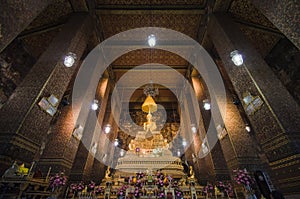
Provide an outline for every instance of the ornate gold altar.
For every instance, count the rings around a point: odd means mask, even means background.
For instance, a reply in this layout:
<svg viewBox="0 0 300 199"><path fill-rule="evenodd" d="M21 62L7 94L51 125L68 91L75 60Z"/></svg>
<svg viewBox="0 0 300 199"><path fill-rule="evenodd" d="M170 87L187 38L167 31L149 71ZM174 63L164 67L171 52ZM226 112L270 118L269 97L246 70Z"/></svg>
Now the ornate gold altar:
<svg viewBox="0 0 300 199"><path fill-rule="evenodd" d="M203 188L198 184L191 166L190 167L190 174L185 173L182 164L181 159L172 155L172 153L169 149L169 144L163 137L159 131L150 131L145 128L145 131L140 131L136 134L136 138L130 142L128 151L124 156L118 159L115 173L110 176L107 169L106 177L101 184L104 188L103 195L97 197L106 199L113 198L173 198L171 199L180 198L191 198L195 199L204 197L202 192Z"/></svg>

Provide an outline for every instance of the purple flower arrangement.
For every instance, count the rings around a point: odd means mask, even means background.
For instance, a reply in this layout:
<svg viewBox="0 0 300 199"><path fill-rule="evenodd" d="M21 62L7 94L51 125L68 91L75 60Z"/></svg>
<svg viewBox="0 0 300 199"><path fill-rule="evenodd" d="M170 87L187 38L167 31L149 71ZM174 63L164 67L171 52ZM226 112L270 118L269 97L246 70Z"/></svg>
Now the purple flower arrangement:
<svg viewBox="0 0 300 199"><path fill-rule="evenodd" d="M207 184L207 185L203 187L203 191L206 196L208 194L209 195L213 193L214 191L214 186L210 183Z"/></svg>
<svg viewBox="0 0 300 199"><path fill-rule="evenodd" d="M177 189L175 189L175 197L178 198L178 199L183 197L183 192L181 190Z"/></svg>
<svg viewBox="0 0 300 199"><path fill-rule="evenodd" d="M96 186L95 191L96 194L100 194L104 192L104 190L101 186L100 188L100 184L99 186Z"/></svg>
<svg viewBox="0 0 300 199"><path fill-rule="evenodd" d="M145 173L138 172L140 173L136 173L136 176L131 176L128 181L131 186L126 185L122 185L120 189L118 191L118 196L125 196L126 192L127 189L130 188L129 197L134 196L135 198L139 198L142 194L145 194L145 190L143 190L143 185L148 181L149 183L149 175L147 179ZM154 190L154 193L158 195L156 196L161 199L166 197L164 191L163 187L168 185L173 188L174 188L176 196L176 198L182 198L183 196L183 192L179 189L178 184L171 176L166 176L162 173L161 172L157 172L155 182L158 188L158 190ZM151 183L153 178L151 176Z"/></svg>
<svg viewBox="0 0 300 199"><path fill-rule="evenodd" d="M127 185L122 185L120 189L119 189L117 194L119 195L117 196L125 196L126 190L128 187Z"/></svg>
<svg viewBox="0 0 300 199"><path fill-rule="evenodd" d="M70 191L73 193L82 192L80 191L84 190L85 186L83 182L81 182L77 184L76 183L72 183L70 186Z"/></svg>
<svg viewBox="0 0 300 199"><path fill-rule="evenodd" d="M233 170L234 176L234 180L235 180L237 184L241 184L245 186L249 186L254 183L254 180L253 179L249 174L246 169L240 170L242 169L236 169L238 170Z"/></svg>
<svg viewBox="0 0 300 199"><path fill-rule="evenodd" d="M133 183L134 189L131 193L137 198L139 198L139 197L141 194L141 190L143 186L144 182L145 173L139 172L137 173L136 174L135 180L136 178L136 180L134 184Z"/></svg>
<svg viewBox="0 0 300 199"><path fill-rule="evenodd" d="M227 196L232 197L236 196L235 195L233 188L233 186L228 182L229 183L225 184L224 191L227 195Z"/></svg>
<svg viewBox="0 0 300 199"><path fill-rule="evenodd" d="M95 182L92 181L88 184L87 189L89 191L94 191L94 190L96 186Z"/></svg>
<svg viewBox="0 0 300 199"><path fill-rule="evenodd" d="M234 196L234 191L232 186L229 182L225 182L219 181L216 184L216 186L220 192L221 192L227 195L228 196Z"/></svg>
<svg viewBox="0 0 300 199"><path fill-rule="evenodd" d="M158 198L163 199L165 198L165 194L163 190L161 190L158 194Z"/></svg>
<svg viewBox="0 0 300 199"><path fill-rule="evenodd" d="M156 184L158 187L159 188L163 187L164 186L164 182L165 178L164 174L160 172L157 172L156 176L157 178Z"/></svg>
<svg viewBox="0 0 300 199"><path fill-rule="evenodd" d="M220 192L224 192L225 188L226 185L224 185L226 184L221 181L217 181L216 186Z"/></svg>
<svg viewBox="0 0 300 199"><path fill-rule="evenodd" d="M55 188L59 188L65 186L67 181L67 178L63 172L59 172L61 173L54 174L56 175L51 177L50 176L49 183L50 188L55 189Z"/></svg>
<svg viewBox="0 0 300 199"><path fill-rule="evenodd" d="M104 191L102 187L101 188L99 184L98 187L95 182L91 181L88 185L85 185L82 181L78 183L74 183L70 184L70 185L69 189L71 193L76 194L83 191L85 188L86 187L87 187L87 191L93 194L100 194L104 192L102 191Z"/></svg>

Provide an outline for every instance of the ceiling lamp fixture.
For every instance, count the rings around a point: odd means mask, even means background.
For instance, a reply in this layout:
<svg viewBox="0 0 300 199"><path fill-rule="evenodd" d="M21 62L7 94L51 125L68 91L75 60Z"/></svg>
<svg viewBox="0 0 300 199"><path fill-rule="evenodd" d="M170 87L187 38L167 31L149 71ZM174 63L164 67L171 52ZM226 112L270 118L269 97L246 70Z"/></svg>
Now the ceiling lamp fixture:
<svg viewBox="0 0 300 199"><path fill-rule="evenodd" d="M191 130L195 135L197 133L197 129L195 124L191 124Z"/></svg>
<svg viewBox="0 0 300 199"><path fill-rule="evenodd" d="M126 150L122 149L120 151L120 155L122 158L125 154L125 151Z"/></svg>
<svg viewBox="0 0 300 199"><path fill-rule="evenodd" d="M235 50L231 52L230 55L231 59L236 66L241 66L243 63L243 58L241 54L240 54L238 50Z"/></svg>
<svg viewBox="0 0 300 199"><path fill-rule="evenodd" d="M208 99L204 99L206 100L203 100L203 108L206 110L210 110L211 109L211 105Z"/></svg>
<svg viewBox="0 0 300 199"><path fill-rule="evenodd" d="M148 44L150 47L154 47L156 44L156 39L155 35L152 34L148 36Z"/></svg>
<svg viewBox="0 0 300 199"><path fill-rule="evenodd" d="M110 133L111 129L111 125L110 124L106 124L108 125L105 125L104 130L105 135L106 134Z"/></svg>
<svg viewBox="0 0 300 199"><path fill-rule="evenodd" d="M251 129L249 125L247 123L245 126L246 131L249 132L251 131Z"/></svg>
<svg viewBox="0 0 300 199"><path fill-rule="evenodd" d="M115 139L114 144L115 148L116 147L120 144L119 143L118 139Z"/></svg>
<svg viewBox="0 0 300 199"><path fill-rule="evenodd" d="M150 96L149 95L153 97L156 97L154 96L159 95L159 91L157 87L154 87L154 85L152 81L150 81L150 83L145 86L143 90L143 91L146 96Z"/></svg>
<svg viewBox="0 0 300 199"><path fill-rule="evenodd" d="M179 149L177 151L177 156L180 157L181 155L181 153Z"/></svg>
<svg viewBox="0 0 300 199"><path fill-rule="evenodd" d="M92 110L97 110L99 107L98 100L95 99L92 104L91 106Z"/></svg>
<svg viewBox="0 0 300 199"><path fill-rule="evenodd" d="M72 67L74 64L77 57L75 53L69 52L64 58L64 65L67 67Z"/></svg>
<svg viewBox="0 0 300 199"><path fill-rule="evenodd" d="M184 147L187 146L187 142L185 138L182 139L182 144Z"/></svg>

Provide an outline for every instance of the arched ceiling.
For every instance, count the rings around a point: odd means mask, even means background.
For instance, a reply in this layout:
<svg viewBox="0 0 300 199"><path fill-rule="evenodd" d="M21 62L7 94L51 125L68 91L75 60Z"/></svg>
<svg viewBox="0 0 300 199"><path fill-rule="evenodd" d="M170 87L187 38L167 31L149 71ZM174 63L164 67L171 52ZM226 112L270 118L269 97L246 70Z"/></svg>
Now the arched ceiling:
<svg viewBox="0 0 300 199"><path fill-rule="evenodd" d="M209 20L209 15L214 12L226 12L233 16L234 20L263 57L267 56L276 43L284 36L251 4L251 0L218 0L214 1L202 0L96 0L55 0L18 36L17 41L21 43L27 53L36 59L44 52L52 40L64 25L72 13L77 12L89 12L93 17L93 23L96 31L91 37L87 52L100 42L118 33L135 28L146 27L160 27L167 28L181 32L189 36L199 42L213 56L213 46L208 35L206 33L206 27ZM116 81L127 71L138 65L151 62L171 66L183 75L187 77L190 75L191 67L188 62L179 56L163 50L157 50L141 49L123 55L112 63L110 74L114 76ZM169 80L173 78L168 76Z"/></svg>

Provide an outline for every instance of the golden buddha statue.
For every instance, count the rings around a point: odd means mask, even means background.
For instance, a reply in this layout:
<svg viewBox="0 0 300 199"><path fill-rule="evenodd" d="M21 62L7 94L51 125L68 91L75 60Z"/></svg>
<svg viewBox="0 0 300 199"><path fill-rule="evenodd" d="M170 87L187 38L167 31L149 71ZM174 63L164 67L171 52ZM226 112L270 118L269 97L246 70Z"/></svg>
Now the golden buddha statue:
<svg viewBox="0 0 300 199"><path fill-rule="evenodd" d="M195 178L193 168L192 166L188 167L190 168L190 178L193 178L191 179Z"/></svg>
<svg viewBox="0 0 300 199"><path fill-rule="evenodd" d="M155 122L153 121L152 120L152 114L149 112L147 115L147 122L144 123L144 130L147 132L151 131L150 132L154 131L157 127Z"/></svg>
<svg viewBox="0 0 300 199"><path fill-rule="evenodd" d="M112 178L108 175L110 175L110 166L108 166L105 174L105 179L109 179Z"/></svg>

